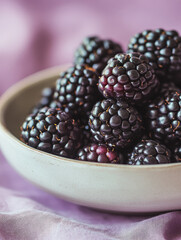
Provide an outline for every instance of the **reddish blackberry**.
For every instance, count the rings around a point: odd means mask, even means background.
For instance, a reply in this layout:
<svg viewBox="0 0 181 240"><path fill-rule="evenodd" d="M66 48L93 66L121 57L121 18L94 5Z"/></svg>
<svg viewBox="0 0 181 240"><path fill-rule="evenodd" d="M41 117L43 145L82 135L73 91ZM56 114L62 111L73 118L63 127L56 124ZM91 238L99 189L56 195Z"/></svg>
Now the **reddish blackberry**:
<svg viewBox="0 0 181 240"><path fill-rule="evenodd" d="M84 38L82 43L81 44L77 49L75 52L75 64L87 64L92 67L100 74L105 66L109 58L113 57L116 53L121 53L122 49L120 45L110 40L102 40L95 36L91 36L93 37L88 37Z"/></svg>
<svg viewBox="0 0 181 240"><path fill-rule="evenodd" d="M106 99L95 104L89 118L89 125L93 136L96 141L100 143L105 143L109 146L113 147L122 148L129 146L133 143L135 139L141 137L142 131L142 121L141 117L136 109L124 101L118 101L111 99Z"/></svg>
<svg viewBox="0 0 181 240"><path fill-rule="evenodd" d="M94 69L91 68L86 65L77 65L73 67L71 67L66 71L62 73L56 83L56 88L54 94L54 100L58 102L64 108L66 112L69 112L72 116L76 117L80 115L84 117L86 116L88 111L90 111L95 103L100 97L97 87L98 79L98 77Z"/></svg>
<svg viewBox="0 0 181 240"><path fill-rule="evenodd" d="M128 51L131 52L139 52L143 54L149 59L150 63L153 67L158 75L162 77L167 77L168 75L172 75L176 73L181 70L181 38L178 33L179 32L173 31L166 31L162 29L157 29L155 30L146 30L141 33L136 34L134 37L132 37L128 46Z"/></svg>
<svg viewBox="0 0 181 240"><path fill-rule="evenodd" d="M54 92L54 87L47 87L43 89L41 93L41 98L38 104L33 108L32 113L37 113L39 110L40 109L46 106L49 106L51 101L52 101Z"/></svg>
<svg viewBox="0 0 181 240"><path fill-rule="evenodd" d="M78 151L77 158L78 160L95 162L104 163L123 163L124 159L122 154L115 151L115 149L113 148L108 147L104 144L92 144L87 146L86 146Z"/></svg>
<svg viewBox="0 0 181 240"><path fill-rule="evenodd" d="M181 162L181 145L178 145L174 150L174 158L176 162Z"/></svg>
<svg viewBox="0 0 181 240"><path fill-rule="evenodd" d="M155 75L153 68L149 65L148 60L145 56L138 53L131 53L129 54L118 54L114 57L109 60L107 65L105 69L103 70L101 78L100 77L98 87L103 96L107 98L111 97L119 99L124 99L129 101L132 103L141 103L145 100L150 98L154 92L156 87L160 84Z"/></svg>
<svg viewBox="0 0 181 240"><path fill-rule="evenodd" d="M135 146L131 154L128 154L128 164L131 165L138 165L157 164L170 163L171 161L171 154L170 150L166 148L167 147L153 140L143 140Z"/></svg>
<svg viewBox="0 0 181 240"><path fill-rule="evenodd" d="M82 133L78 124L66 113L59 109L53 109L46 107L40 109L36 114L32 114L28 116L22 126L21 136L23 141L28 145L43 151L62 156L69 157L74 157L74 155L81 145L82 137Z"/></svg>
<svg viewBox="0 0 181 240"><path fill-rule="evenodd" d="M146 118L151 135L153 137L161 141L165 142L165 144L171 144L181 140L181 92L179 91L171 91L168 95L161 97L157 98L157 99L148 105L148 109L147 111Z"/></svg>

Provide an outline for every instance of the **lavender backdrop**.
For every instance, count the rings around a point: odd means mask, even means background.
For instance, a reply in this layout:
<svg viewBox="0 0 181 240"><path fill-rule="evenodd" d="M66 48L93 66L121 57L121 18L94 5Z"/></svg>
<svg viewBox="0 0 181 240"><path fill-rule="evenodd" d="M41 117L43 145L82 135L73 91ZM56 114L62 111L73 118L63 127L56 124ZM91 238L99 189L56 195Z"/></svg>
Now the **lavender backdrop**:
<svg viewBox="0 0 181 240"><path fill-rule="evenodd" d="M104 1L106 0L95 1L97 0L87 1L79 0L75 1L57 0L5 0L7 1L0 0L0 95L13 84L28 75L42 69L53 66L72 62L74 50L85 36L90 35L98 35L104 38L110 38L122 44L125 50L131 36L136 33L145 29L161 27L167 29L177 29L181 34L181 1L177 0L168 1L164 0L156 1L132 0L128 1L118 0ZM111 239L181 239L181 215L180 211L149 216L141 217L117 215L97 212L89 209L65 202L40 190L19 176L7 163L1 153L0 155L0 240L15 240L50 239L54 240L59 239L102 239L106 240Z"/></svg>

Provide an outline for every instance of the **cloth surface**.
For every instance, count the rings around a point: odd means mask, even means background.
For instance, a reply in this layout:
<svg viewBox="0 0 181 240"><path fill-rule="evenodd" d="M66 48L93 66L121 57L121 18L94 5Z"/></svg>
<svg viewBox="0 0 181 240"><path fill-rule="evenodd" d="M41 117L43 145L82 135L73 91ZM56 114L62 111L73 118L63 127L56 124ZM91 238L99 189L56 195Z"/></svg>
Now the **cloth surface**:
<svg viewBox="0 0 181 240"><path fill-rule="evenodd" d="M84 1L79 0L75 1L51 0L13 0L0 1L0 95L13 84L28 75L42 69L53 66L72 62L74 50L85 36L90 35L98 35L104 38L110 38L122 44L125 50L131 36L140 31L147 29L151 29L161 27L167 29L177 29L181 34L181 16L180 14L181 4L180 0L168 1L161 0L159 1L129 0L131 1L116 0L108 1L100 0ZM0 240L56 240L60 239L67 240L74 239L85 240L111 240L115 239L152 240L162 239L171 240L181 239L181 212L177 211L149 216L126 216L119 214L104 213L70 203L55 197L39 189L17 174L7 162L0 152Z"/></svg>

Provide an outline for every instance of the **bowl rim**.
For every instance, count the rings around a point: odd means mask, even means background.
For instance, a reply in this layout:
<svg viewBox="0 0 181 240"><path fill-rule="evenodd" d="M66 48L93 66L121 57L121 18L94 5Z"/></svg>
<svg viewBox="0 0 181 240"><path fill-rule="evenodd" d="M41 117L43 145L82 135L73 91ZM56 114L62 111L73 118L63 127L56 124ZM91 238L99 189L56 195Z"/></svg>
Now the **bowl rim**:
<svg viewBox="0 0 181 240"><path fill-rule="evenodd" d="M37 82L42 82L49 78L58 76L62 71L66 71L64 70L72 65L68 64L63 64L65 65L56 66L44 69L28 76L19 81L15 83L3 93L0 97L0 131L4 134L10 139L25 148L27 148L31 151L36 152L42 155L44 155L53 159L59 162L61 157L61 161L83 164L83 165L87 164L91 166L104 167L114 168L131 169L137 169L145 171L145 169L158 169L171 168L175 167L180 166L180 163L169 163L163 164L141 165L129 165L125 164L101 163L87 161L83 161L64 157L51 154L51 153L44 152L42 151L29 146L13 135L8 129L4 121L4 114L5 110L12 98L25 89L27 89L29 86L36 85Z"/></svg>

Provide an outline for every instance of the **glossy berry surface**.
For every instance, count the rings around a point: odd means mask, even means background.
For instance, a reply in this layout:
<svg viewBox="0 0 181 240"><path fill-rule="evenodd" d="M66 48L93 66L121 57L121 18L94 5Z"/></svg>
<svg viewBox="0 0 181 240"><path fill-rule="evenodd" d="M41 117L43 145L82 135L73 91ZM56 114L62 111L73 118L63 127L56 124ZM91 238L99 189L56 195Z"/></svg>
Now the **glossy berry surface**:
<svg viewBox="0 0 181 240"><path fill-rule="evenodd" d="M79 160L86 161L104 163L114 163L112 164L119 163L123 163L124 159L122 154L115 151L115 149L105 146L107 145L101 144L93 144L89 145L84 147L85 148L80 149L77 155L77 159Z"/></svg>
<svg viewBox="0 0 181 240"><path fill-rule="evenodd" d="M123 52L122 51L122 49L120 45L110 40L103 40L96 36L91 36L93 37L87 37L83 39L83 41L80 45L75 52L75 64L87 64L92 67L100 74L107 63L107 61L117 53Z"/></svg>
<svg viewBox="0 0 181 240"><path fill-rule="evenodd" d="M142 133L142 119L140 115L136 109L124 101L118 101L111 99L105 99L105 100L98 102L95 104L89 117L89 125L93 136L96 141L100 143L105 143L112 147L123 148L133 143L135 139L140 137Z"/></svg>
<svg viewBox="0 0 181 240"><path fill-rule="evenodd" d="M70 113L73 117L77 117L77 115L80 115L84 117L87 116L87 112L89 112L92 108L95 103L100 96L97 88L98 78L97 74L96 74L94 69L91 68L86 65L77 65L73 67L71 67L66 71L62 73L56 83L56 88L54 94L54 101L59 103L65 110L66 112Z"/></svg>
<svg viewBox="0 0 181 240"><path fill-rule="evenodd" d="M102 73L102 75L99 81L98 87L103 96L107 98L111 97L112 98L123 99L131 102L132 103L139 103L150 98L154 93L156 87L158 87L159 83L158 79L156 77L155 73L153 69L148 62L148 59L143 55L139 53L131 53L129 54L118 54L109 60L108 63Z"/></svg>
<svg viewBox="0 0 181 240"><path fill-rule="evenodd" d="M167 144L173 144L176 142L181 140L181 92L173 91L174 92L170 92L167 96L165 96L158 98L154 101L148 105L147 115L146 118L148 125L148 129L149 129L152 136L153 137Z"/></svg>
<svg viewBox="0 0 181 240"><path fill-rule="evenodd" d="M177 31L167 31L163 29L157 29L155 30L146 30L142 32L137 34L133 37L132 37L128 46L128 51L131 52L139 52L143 54L148 58L150 63L155 70L158 75L163 77L167 77L167 75L174 74L181 70L181 38L179 35Z"/></svg>
<svg viewBox="0 0 181 240"><path fill-rule="evenodd" d="M81 145L82 143L82 132L79 125L71 118L69 114L66 113L59 109L54 109L46 107L40 109L36 114L32 114L27 117L21 128L21 136L23 141L28 145L37 149L50 153L61 156L70 157L74 157L74 155Z"/></svg>
<svg viewBox="0 0 181 240"><path fill-rule="evenodd" d="M170 163L171 161L171 153L169 149L164 145L157 142L153 140L143 140L135 146L131 154L128 154L128 164L131 165L138 165L157 164Z"/></svg>

